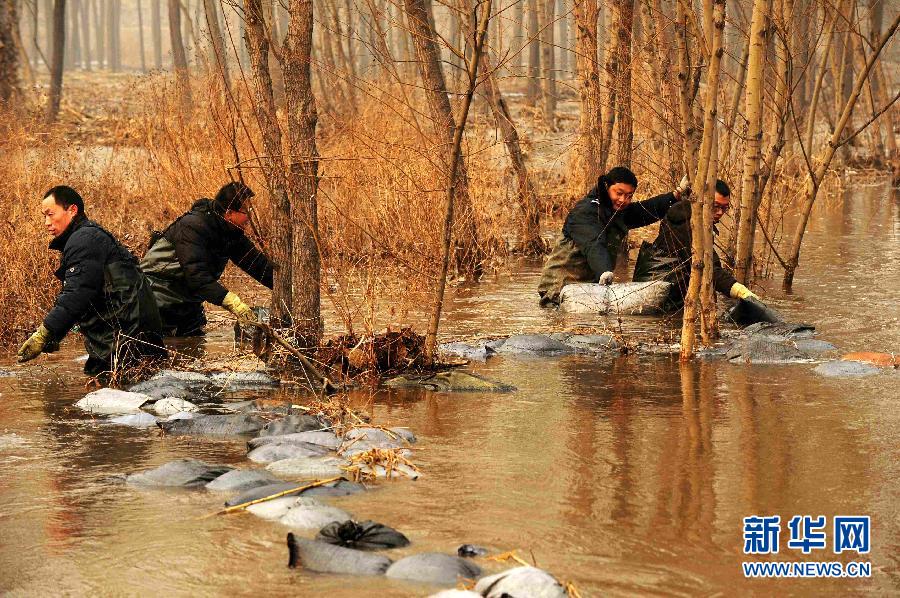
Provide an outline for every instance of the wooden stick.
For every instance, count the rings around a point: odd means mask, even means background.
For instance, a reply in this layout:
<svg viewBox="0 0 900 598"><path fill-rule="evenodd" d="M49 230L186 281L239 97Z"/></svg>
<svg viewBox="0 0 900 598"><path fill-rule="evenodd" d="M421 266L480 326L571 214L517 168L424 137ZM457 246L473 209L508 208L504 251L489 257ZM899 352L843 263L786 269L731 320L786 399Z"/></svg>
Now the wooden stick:
<svg viewBox="0 0 900 598"><path fill-rule="evenodd" d="M219 515L224 515L245 509L250 506L278 498L291 494L320 486L343 479L343 477L339 476L329 479L316 481L306 485L290 489L264 497L229 507L202 517L203 519Z"/></svg>

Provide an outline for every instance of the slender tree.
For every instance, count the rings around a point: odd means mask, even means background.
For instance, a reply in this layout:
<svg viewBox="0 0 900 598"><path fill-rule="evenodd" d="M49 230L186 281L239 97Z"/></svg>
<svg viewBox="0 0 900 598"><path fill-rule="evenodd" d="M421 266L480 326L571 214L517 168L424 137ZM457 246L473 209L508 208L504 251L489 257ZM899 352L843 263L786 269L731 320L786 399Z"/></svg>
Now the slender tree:
<svg viewBox="0 0 900 598"><path fill-rule="evenodd" d="M288 181L292 198L290 215L293 229L292 283L293 287L294 326L298 336L306 341L308 347L317 347L322 330L320 294L321 259L318 247L317 195L318 177L318 153L316 145L317 114L310 69L313 49L313 29L314 17L312 0L291 0L289 24L283 47L283 66L290 150L288 169Z"/></svg>
<svg viewBox="0 0 900 598"><path fill-rule="evenodd" d="M50 86L45 116L46 123L51 124L55 122L59 113L62 93L64 62L66 21L66 0L54 0L53 9L53 28L50 75Z"/></svg>
<svg viewBox="0 0 900 598"><path fill-rule="evenodd" d="M91 0L83 0L80 4L81 8L79 17L81 22L81 27L82 31L81 35L82 41L83 65L85 70L92 71L92 66L93 58L91 46L90 23L90 8Z"/></svg>
<svg viewBox="0 0 900 598"><path fill-rule="evenodd" d="M204 5L205 17L208 31L211 39L215 63L218 71L221 75L226 88L230 88L230 80L225 42L219 20L218 8L216 0L204 0Z"/></svg>
<svg viewBox="0 0 900 598"><path fill-rule="evenodd" d="M143 12L141 0L137 0L137 4L136 8L138 24L139 49L140 55L141 71L145 73L147 72L147 66L145 45L144 32Z"/></svg>
<svg viewBox="0 0 900 598"><path fill-rule="evenodd" d="M19 96L21 92L18 68L19 64L18 46L16 42L19 23L17 11L17 3L13 0L0 0L0 108L9 108L13 106L13 100Z"/></svg>
<svg viewBox="0 0 900 598"><path fill-rule="evenodd" d="M555 129L556 121L556 107L557 99L556 82L554 29L556 0L539 0L540 26L541 71L541 117L550 129Z"/></svg>
<svg viewBox="0 0 900 598"><path fill-rule="evenodd" d="M537 106L541 93L541 67L540 63L541 57L539 39L539 13L538 0L522 0L526 5L528 24L527 30L528 56L528 73L526 97L526 103L533 107Z"/></svg>
<svg viewBox="0 0 900 598"><path fill-rule="evenodd" d="M408 21L416 51L418 66L436 138L441 148L440 155L449 160L447 149L453 147L456 124L449 98L444 75L440 62L440 53L428 14L429 0L404 0ZM478 277L481 273L483 253L478 244L478 237L468 187L468 177L465 162L461 161L455 168L456 175L452 189L454 193L454 212L457 216L455 252L457 269L462 273ZM450 164L445 164L448 172Z"/></svg>
<svg viewBox="0 0 900 598"><path fill-rule="evenodd" d="M756 200L759 191L763 112L764 83L765 84L764 70L767 42L766 24L770 14L772 0L754 0L750 34L750 47L748 62L745 116L747 124L741 191L741 207L736 250L734 275L738 281L746 284L749 278L753 249L758 207Z"/></svg>
<svg viewBox="0 0 900 598"><path fill-rule="evenodd" d="M169 29L174 67L182 105L186 110L191 104L191 89L186 54L181 31L181 5L180 0L168 0L168 7Z"/></svg>
<svg viewBox="0 0 900 598"><path fill-rule="evenodd" d="M150 0L151 14L151 38L152 42L155 68L160 71L163 67L162 60L162 37L161 14L161 8L160 4L161 0Z"/></svg>
<svg viewBox="0 0 900 598"><path fill-rule="evenodd" d="M631 102L631 92L632 73L631 54L634 18L634 0L619 0L616 4L619 14L617 20L618 25L614 33L619 38L616 44L618 69L616 97L617 142L616 163L620 165L631 166L633 138L633 124Z"/></svg>
<svg viewBox="0 0 900 598"><path fill-rule="evenodd" d="M602 105L598 61L598 25L599 7L598 0L580 0L574 3L576 30L576 70L578 79L580 103L578 150L575 156L575 194L582 194L596 183L602 168L600 158L602 136L601 117Z"/></svg>

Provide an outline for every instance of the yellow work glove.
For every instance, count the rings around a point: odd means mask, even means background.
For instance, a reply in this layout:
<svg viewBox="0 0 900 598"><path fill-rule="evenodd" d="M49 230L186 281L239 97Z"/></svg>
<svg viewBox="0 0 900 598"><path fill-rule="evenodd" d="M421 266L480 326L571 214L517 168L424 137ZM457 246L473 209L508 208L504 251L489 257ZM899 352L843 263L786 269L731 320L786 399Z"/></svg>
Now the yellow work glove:
<svg viewBox="0 0 900 598"><path fill-rule="evenodd" d="M25 342L18 351L17 356L20 363L28 361L37 357L43 350L50 339L50 331L42 324Z"/></svg>
<svg viewBox="0 0 900 598"><path fill-rule="evenodd" d="M226 295L223 301L222 306L230 312L235 315L240 324L253 323L257 321L254 313L251 308L247 305L235 294L229 291Z"/></svg>
<svg viewBox="0 0 900 598"><path fill-rule="evenodd" d="M606 271L599 277L598 284L603 285L611 285L613 281L614 276L612 272Z"/></svg>
<svg viewBox="0 0 900 598"><path fill-rule="evenodd" d="M746 299L750 298L754 299L759 300L759 297L742 284L737 282L732 285L729 293L730 297L738 299Z"/></svg>

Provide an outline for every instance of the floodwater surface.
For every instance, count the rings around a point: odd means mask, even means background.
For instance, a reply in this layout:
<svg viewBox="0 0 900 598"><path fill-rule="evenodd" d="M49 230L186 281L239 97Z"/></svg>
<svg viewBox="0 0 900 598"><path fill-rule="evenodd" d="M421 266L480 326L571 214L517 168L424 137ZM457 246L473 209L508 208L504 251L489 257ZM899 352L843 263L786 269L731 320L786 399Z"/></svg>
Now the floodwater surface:
<svg viewBox="0 0 900 598"><path fill-rule="evenodd" d="M420 480L380 483L373 491L332 501L360 519L372 519L402 530L413 542L400 555L432 550L452 553L463 542L483 545L496 552L511 550L576 586L582 595L896 594L900 588L900 391L900 371L858 379L835 379L816 376L811 364L753 366L704 361L683 365L671 357L634 355L625 357L495 358L470 369L518 387L512 394L449 394L384 390L355 397L379 424L409 426L419 437L414 458L424 472ZM427 596L438 589L389 580L321 575L288 569L284 527L247 514L202 518L222 505L223 497L206 491L146 491L118 484L113 477L186 457L249 467L241 441L161 436L155 432L99 424L72 406L85 392L77 342L69 341L61 352L25 368L4 364L15 376L0 379L0 590L13 595L234 595ZM773 280L765 298L791 320L816 324L818 336L845 350L898 351L900 341L900 202L883 187L872 187L817 211L806 239L793 295L784 295ZM536 307L537 265L525 265L511 275L457 290L444 321L446 337L515 333L579 326L657 332L674 324L643 319L589 318L577 321ZM830 548L807 555L787 548L787 525L782 525L781 552L769 558L743 555L743 517L780 514L783 524L797 515L870 515L871 553L834 555ZM871 561L873 573L869 579L745 580L741 561ZM210 337L210 348L228 345L224 332ZM481 561L490 572L503 566Z"/></svg>

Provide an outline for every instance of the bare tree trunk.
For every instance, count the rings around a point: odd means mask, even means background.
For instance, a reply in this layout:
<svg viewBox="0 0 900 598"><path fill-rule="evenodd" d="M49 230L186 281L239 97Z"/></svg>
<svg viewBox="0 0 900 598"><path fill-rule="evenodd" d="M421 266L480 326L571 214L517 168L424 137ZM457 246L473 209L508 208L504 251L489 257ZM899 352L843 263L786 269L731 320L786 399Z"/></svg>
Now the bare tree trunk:
<svg viewBox="0 0 900 598"><path fill-rule="evenodd" d="M741 191L741 209L736 250L734 275L738 281L747 284L750 274L758 207L756 200L759 191L764 87L765 79L764 70L766 46L766 23L771 7L771 0L754 0L750 37L745 115L748 123L747 128Z"/></svg>
<svg viewBox="0 0 900 598"><path fill-rule="evenodd" d="M631 166L633 135L633 125L631 103L631 43L633 31L633 24L634 0L619 0L616 4L619 13L617 17L618 28L613 32L619 38L616 44L616 48L619 54L617 59L618 69L616 100L617 141L616 163L620 165Z"/></svg>
<svg viewBox="0 0 900 598"><path fill-rule="evenodd" d="M598 0L577 0L574 5L576 28L576 50L575 55L581 105L579 124L578 150L575 155L576 195L580 195L593 186L601 173L600 155L602 143L601 115L602 107L598 60L598 21L599 9Z"/></svg>
<svg viewBox="0 0 900 598"><path fill-rule="evenodd" d="M287 191L281 131L278 121L269 66L270 45L265 22L263 8L260 0L244 0L244 30L251 67L256 118L259 125L266 156L261 156L272 206L272 240L271 247L278 267L275 271L272 298L272 307L275 320L281 325L291 323L293 310L292 276L293 258L293 229L291 221L291 206Z"/></svg>
<svg viewBox="0 0 900 598"><path fill-rule="evenodd" d="M528 41L528 74L526 96L526 104L533 107L537 106L541 91L540 81L541 71L540 59L538 1L536 0L527 0L527 5L528 27L527 31Z"/></svg>
<svg viewBox="0 0 900 598"><path fill-rule="evenodd" d="M707 82L702 139L698 163L692 186L701 195L693 200L691 208L692 252L692 268L687 294L685 299L681 343L681 359L685 360L693 356L696 328L697 304L703 295L710 297L710 292L700 293L706 267L712 270L712 206L714 189L710 187L709 173L712 159L716 128L717 99L720 76L721 59L723 52L723 35L725 16L725 0L704 0L704 11L713 10L713 31L707 32L711 39L711 60L707 75ZM715 304L704 307L703 341L709 343L712 335L705 325L714 322ZM711 287L712 277L706 276L706 281Z"/></svg>
<svg viewBox="0 0 900 598"><path fill-rule="evenodd" d="M19 57L17 40L18 36L19 20L17 12L17 3L11 0L0 0L0 109L12 109L16 104L15 100L21 96L21 89L18 70L19 64Z"/></svg>
<svg viewBox="0 0 900 598"><path fill-rule="evenodd" d="M483 91L510 158L511 168L517 180L517 201L523 214L519 235L518 250L527 255L542 255L545 248L540 235L540 216L537 203L538 197L531 181L520 145L518 132L494 75L489 52L483 51L481 69L486 75L483 82Z"/></svg>
<svg viewBox="0 0 900 598"><path fill-rule="evenodd" d="M656 42L656 50L659 62L660 81L663 87L664 95L667 101L671 125L666 128L671 164L669 165L670 177L676 181L683 174L685 160L683 155L684 145L680 138L682 131L681 113L679 109L681 96L677 78L670 76L673 68L672 53L674 46L667 21L664 17L661 6L660 0L649 0L648 4L652 12L652 18L647 21L652 24L652 34Z"/></svg>
<svg viewBox="0 0 900 598"><path fill-rule="evenodd" d="M145 43L144 34L143 13L141 0L137 0L137 4L136 8L138 20L138 30L140 54L141 72L146 73L147 71L147 67Z"/></svg>
<svg viewBox="0 0 900 598"><path fill-rule="evenodd" d="M317 200L318 170L318 153L316 145L317 111L313 93L310 66L313 50L312 46L314 17L312 0L291 0L288 30L283 47L283 71L288 120L288 132L290 152L288 180L290 194L294 198L291 204L291 221L293 225L292 253L293 314L296 333L310 347L317 347L322 331L320 304L320 277L321 263L318 245Z"/></svg>
<svg viewBox="0 0 900 598"><path fill-rule="evenodd" d="M408 22L416 50L418 65L435 132L441 148L440 154L452 158L445 153L453 146L456 125L447 92L444 75L440 63L440 54L428 16L428 0L404 0ZM456 242L456 261L458 270L462 273L479 276L482 268L483 253L479 246L473 210L469 195L467 170L463 161L455 168L456 176L452 187L454 194L454 211L458 210Z"/></svg>
<svg viewBox="0 0 900 598"><path fill-rule="evenodd" d="M83 0L81 3L81 9L79 17L81 21L81 34L83 50L83 61L84 69L88 71L92 70L93 55L91 49L90 20L90 5L92 0Z"/></svg>
<svg viewBox="0 0 900 598"><path fill-rule="evenodd" d="M70 0L66 19L68 28L66 37L67 43L65 68L70 70L80 66L81 59L80 38L80 29L78 26L78 12L80 11L79 0Z"/></svg>
<svg viewBox="0 0 900 598"><path fill-rule="evenodd" d="M108 64L113 72L119 72L121 69L121 45L120 41L121 21L121 0L108 0L108 7L107 20L108 34L107 38L108 42Z"/></svg>
<svg viewBox="0 0 900 598"><path fill-rule="evenodd" d="M161 11L160 0L150 0L151 8L151 36L153 48L155 68L159 70L163 69L162 56L162 38Z"/></svg>
<svg viewBox="0 0 900 598"><path fill-rule="evenodd" d="M746 80L750 46L750 38L748 37L743 50L738 69L737 79L734 88L731 102L725 126L725 141L721 149L722 150L721 159L730 158L735 125L737 121L737 116L739 112L740 101L743 97Z"/></svg>
<svg viewBox="0 0 900 598"><path fill-rule="evenodd" d="M850 96L844 106L830 139L810 172L806 183L804 204L792 240L787 260L783 282L785 288L790 289L799 260L800 251L807 224L821 183L837 149L847 142L842 138L850 119L857 100L868 77L875 63L888 41L892 39L900 23L900 13L898 13L892 24L875 47L864 68L858 75Z"/></svg>
<svg viewBox="0 0 900 598"><path fill-rule="evenodd" d="M92 0L92 4L97 57L98 69L103 69L107 67L106 58L106 45L105 41L106 31L105 19L106 15L106 0Z"/></svg>
<svg viewBox="0 0 900 598"><path fill-rule="evenodd" d="M541 65L542 69L541 90L542 94L541 115L543 120L551 130L555 129L556 117L556 105L557 101L554 45L554 21L556 0L539 0L540 19Z"/></svg>
<svg viewBox="0 0 900 598"><path fill-rule="evenodd" d="M217 69L221 76L226 90L230 89L230 78L228 66L228 55L225 48L225 42L219 20L218 9L216 0L204 0L204 8L207 27L211 38L213 51Z"/></svg>
<svg viewBox="0 0 900 598"><path fill-rule="evenodd" d="M186 54L181 31L181 6L179 0L168 0L169 29L174 67L182 105L186 111L191 105L191 89Z"/></svg>
<svg viewBox="0 0 900 598"><path fill-rule="evenodd" d="M618 45L622 38L618 33L621 28L622 9L613 1L611 11L611 22L608 28L610 32L607 37L605 50L604 87L603 91L607 94L607 101L602 107L602 123L601 146L599 163L601 171L606 171L615 120L617 101L617 93L620 87L618 83L621 66L618 61L620 57ZM633 0L625 0L629 3Z"/></svg>
<svg viewBox="0 0 900 598"><path fill-rule="evenodd" d="M50 76L50 86L46 111L45 119L48 124L53 124L56 120L59 112L62 92L65 43L65 30L66 0L54 0L53 7L53 28Z"/></svg>
<svg viewBox="0 0 900 598"><path fill-rule="evenodd" d="M491 0L485 0L480 6L481 14L476 13L477 9L473 9L472 21L476 22L472 55L467 65L468 84L461 109L459 124L454 123L454 132L450 154L443 235L441 269L438 279L429 327L426 335L425 352L427 361L432 364L436 361L437 337L443 304L450 258L454 212L454 206L456 198L455 188L464 182L462 168L462 143L469 111L477 84L477 74L486 37L490 22ZM422 10L412 10L416 4L422 5L424 0L405 0L411 21L417 21L424 15ZM420 59L424 54L420 51Z"/></svg>
<svg viewBox="0 0 900 598"><path fill-rule="evenodd" d="M557 0L557 6L556 12L558 20L558 31L557 35L558 55L558 60L557 60L559 71L564 79L571 79L571 54L569 34L569 26L571 18L571 13L566 0Z"/></svg>
<svg viewBox="0 0 900 598"><path fill-rule="evenodd" d="M515 70L516 76L521 76L521 70L523 66L523 56L525 52L526 35L525 18L525 0L514 3L514 21L513 25L514 29L513 42L512 49L514 53L512 59L512 65Z"/></svg>

